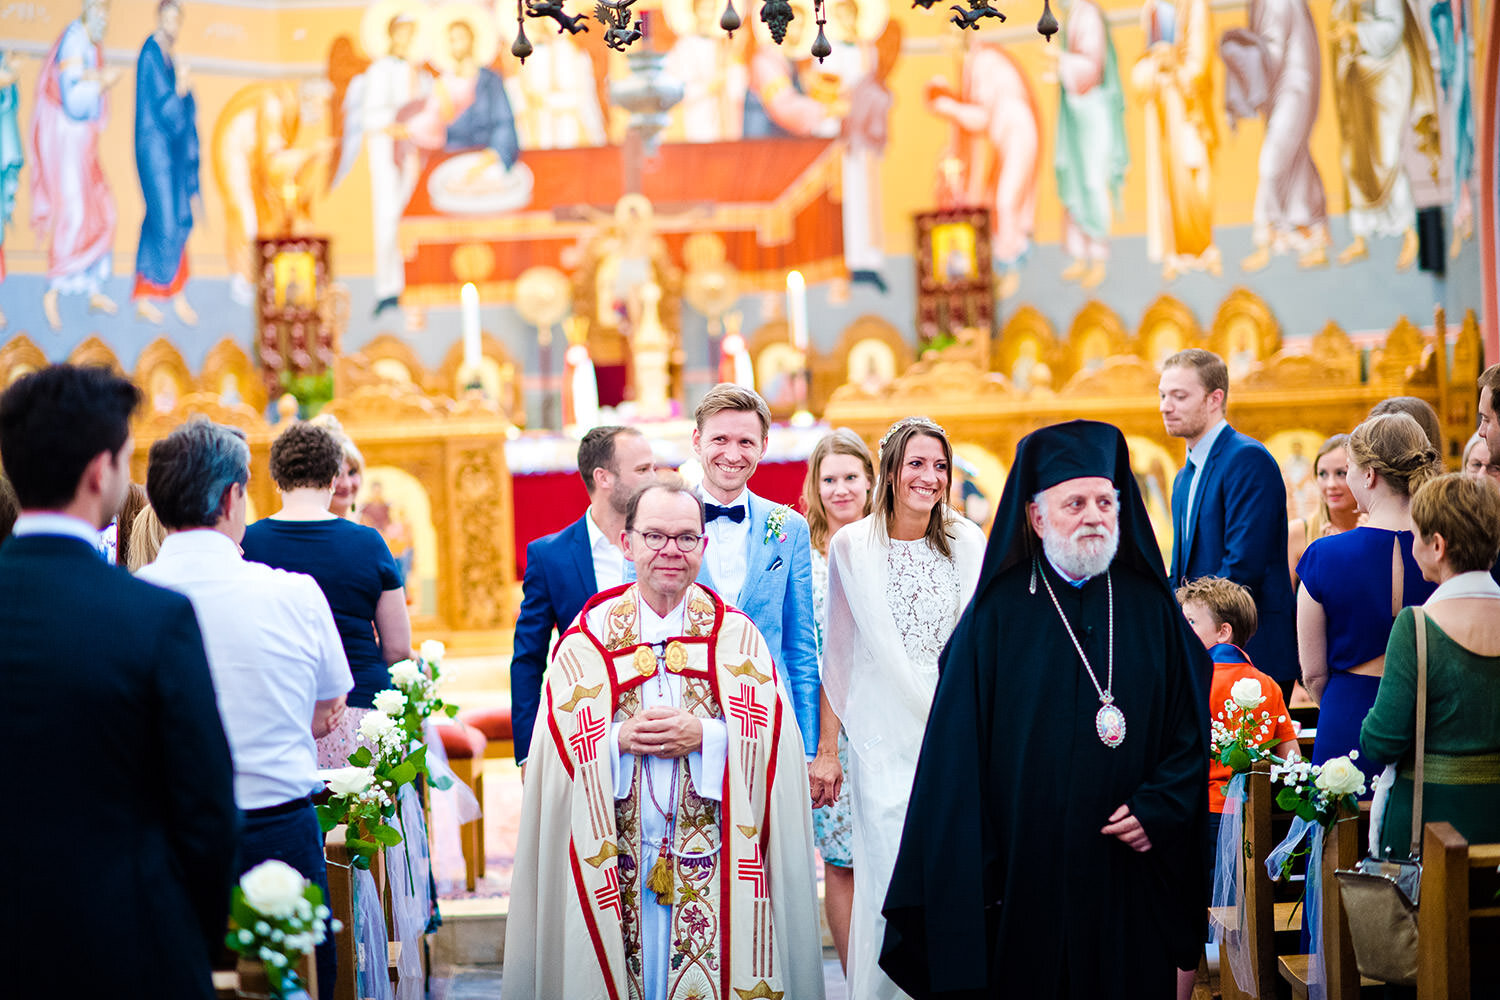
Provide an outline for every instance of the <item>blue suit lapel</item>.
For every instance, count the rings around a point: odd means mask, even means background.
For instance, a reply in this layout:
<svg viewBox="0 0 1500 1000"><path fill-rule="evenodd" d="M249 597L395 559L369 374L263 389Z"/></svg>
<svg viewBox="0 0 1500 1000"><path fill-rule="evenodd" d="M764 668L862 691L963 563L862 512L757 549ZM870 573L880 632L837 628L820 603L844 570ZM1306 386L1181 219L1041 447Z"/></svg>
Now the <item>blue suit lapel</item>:
<svg viewBox="0 0 1500 1000"><path fill-rule="evenodd" d="M578 585L586 595L591 596L599 591L593 564L593 556L590 543L590 537L583 519L581 517L572 527L568 545L576 572Z"/></svg>
<svg viewBox="0 0 1500 1000"><path fill-rule="evenodd" d="M749 528L746 538L745 560L746 574L742 588L735 605L743 610L749 607L763 577L768 560L765 554L771 547L761 544L764 540L765 521L774 505L750 492L748 499L748 510Z"/></svg>
<svg viewBox="0 0 1500 1000"><path fill-rule="evenodd" d="M1216 439L1206 459L1202 470L1198 477L1198 485L1193 497L1193 507L1184 525L1185 536L1179 573L1185 575L1190 564L1192 545L1196 536L1196 527L1201 517L1217 465L1223 452L1228 446L1230 436L1234 434L1233 428L1226 425ZM1184 492L1184 504L1187 496Z"/></svg>

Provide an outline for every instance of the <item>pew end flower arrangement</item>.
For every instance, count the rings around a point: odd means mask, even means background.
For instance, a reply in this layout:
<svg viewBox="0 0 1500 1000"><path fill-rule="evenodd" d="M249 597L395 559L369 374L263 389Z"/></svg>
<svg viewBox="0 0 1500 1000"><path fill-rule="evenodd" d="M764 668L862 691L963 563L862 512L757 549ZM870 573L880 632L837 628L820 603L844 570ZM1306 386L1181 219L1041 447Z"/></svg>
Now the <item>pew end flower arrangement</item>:
<svg viewBox="0 0 1500 1000"><path fill-rule="evenodd" d="M443 644L432 640L423 643L420 660L402 660L390 668L393 687L375 695L374 709L360 721L359 734L363 742L348 758L349 765L329 777L330 802L317 807L319 822L325 834L342 822L348 825L347 845L354 865L367 870L379 850L401 844L404 832L391 823L393 817L399 825L397 801L402 786L415 783L421 775L439 789L451 786L451 779L434 777L428 769L423 731L426 720L440 711L452 718L458 707L446 704L438 693Z"/></svg>
<svg viewBox="0 0 1500 1000"><path fill-rule="evenodd" d="M288 998L307 994L296 972L296 965L330 934L343 929L339 920L332 919L320 888L282 861L268 860L247 871L232 889L229 930L225 939L227 947L238 955L262 962L273 997Z"/></svg>
<svg viewBox="0 0 1500 1000"><path fill-rule="evenodd" d="M1275 726L1286 721L1284 715L1272 720L1269 711L1255 712L1266 700L1259 682L1253 678L1242 678L1232 686L1229 698L1225 700L1223 710L1217 713L1211 724L1211 752L1219 762L1236 774L1248 772L1259 761L1266 760L1277 766L1284 766L1288 763L1276 757L1270 750L1275 746Z"/></svg>

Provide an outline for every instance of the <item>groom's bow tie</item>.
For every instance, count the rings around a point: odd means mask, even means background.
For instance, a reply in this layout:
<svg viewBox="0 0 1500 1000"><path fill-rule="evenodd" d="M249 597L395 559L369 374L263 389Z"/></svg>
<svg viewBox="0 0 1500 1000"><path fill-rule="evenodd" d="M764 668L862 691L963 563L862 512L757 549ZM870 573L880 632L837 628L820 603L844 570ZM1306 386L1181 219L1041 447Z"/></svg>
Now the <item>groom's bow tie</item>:
<svg viewBox="0 0 1500 1000"><path fill-rule="evenodd" d="M721 506L711 503L705 503L706 521L711 522L723 517L737 523L743 522L747 513L746 507L742 505L728 506Z"/></svg>

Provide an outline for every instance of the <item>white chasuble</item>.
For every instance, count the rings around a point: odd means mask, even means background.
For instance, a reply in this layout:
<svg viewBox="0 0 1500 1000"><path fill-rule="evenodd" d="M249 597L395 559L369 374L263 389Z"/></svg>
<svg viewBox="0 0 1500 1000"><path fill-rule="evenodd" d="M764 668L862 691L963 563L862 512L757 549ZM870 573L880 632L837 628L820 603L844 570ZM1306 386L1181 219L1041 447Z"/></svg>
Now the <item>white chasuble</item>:
<svg viewBox="0 0 1500 1000"><path fill-rule="evenodd" d="M596 595L560 641L544 681L545 709L528 765L505 949L507 999L724 1000L823 997L823 979L805 759L792 708L759 633L748 619L696 584L687 593L681 633L653 647L644 633L637 587L632 584ZM708 738L698 764L646 758L646 767L634 767L631 755L619 759L612 727L648 704L677 704L702 719L724 723L722 750ZM659 854L663 831L669 839L670 906L644 883ZM722 761L718 802L703 767ZM648 819L653 794L672 816ZM628 783L628 794L616 801L616 782Z"/></svg>

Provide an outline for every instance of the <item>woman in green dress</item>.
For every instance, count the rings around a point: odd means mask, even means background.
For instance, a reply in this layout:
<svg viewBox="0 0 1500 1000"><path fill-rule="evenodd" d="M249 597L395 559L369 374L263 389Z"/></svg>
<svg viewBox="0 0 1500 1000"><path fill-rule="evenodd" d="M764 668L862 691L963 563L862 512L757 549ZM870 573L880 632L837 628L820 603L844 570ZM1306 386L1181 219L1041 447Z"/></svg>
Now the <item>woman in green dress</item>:
<svg viewBox="0 0 1500 1000"><path fill-rule="evenodd" d="M1427 706L1422 822L1448 821L1471 843L1500 843L1500 587L1488 572L1500 554L1500 494L1487 482L1455 473L1439 477L1420 487L1409 507L1415 531L1413 554L1426 579L1439 586L1425 603L1427 646ZM1378 783L1371 831L1382 855L1406 857L1411 847L1413 772L1416 749L1416 681L1415 620L1412 608L1402 610L1392 630L1377 698L1361 729L1361 750L1370 761L1391 765ZM1382 786L1390 786L1383 803Z"/></svg>

